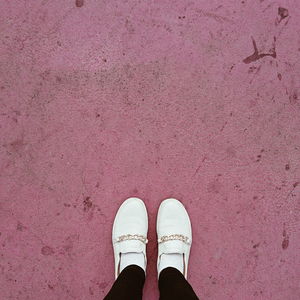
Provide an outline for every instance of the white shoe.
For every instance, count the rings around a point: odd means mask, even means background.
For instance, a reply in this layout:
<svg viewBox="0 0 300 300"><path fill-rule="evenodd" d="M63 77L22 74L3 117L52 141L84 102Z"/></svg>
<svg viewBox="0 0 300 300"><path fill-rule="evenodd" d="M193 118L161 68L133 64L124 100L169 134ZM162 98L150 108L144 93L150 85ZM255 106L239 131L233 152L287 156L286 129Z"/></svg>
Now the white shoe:
<svg viewBox="0 0 300 300"><path fill-rule="evenodd" d="M123 202L118 211L115 217L112 234L112 239L114 252L115 266L115 278L117 278L120 273L120 262L122 254L131 253L143 253L145 260L145 268L147 263L146 254L146 250L148 226L148 217L146 208L144 203L141 199L137 198L129 198Z"/></svg>
<svg viewBox="0 0 300 300"><path fill-rule="evenodd" d="M162 254L181 254L183 261L183 274L187 279L188 264L192 240L192 232L191 223L188 214L186 210L181 202L175 199L165 199L161 204L158 211L157 220L158 251L158 256L157 265L158 273L161 268L159 266Z"/></svg>

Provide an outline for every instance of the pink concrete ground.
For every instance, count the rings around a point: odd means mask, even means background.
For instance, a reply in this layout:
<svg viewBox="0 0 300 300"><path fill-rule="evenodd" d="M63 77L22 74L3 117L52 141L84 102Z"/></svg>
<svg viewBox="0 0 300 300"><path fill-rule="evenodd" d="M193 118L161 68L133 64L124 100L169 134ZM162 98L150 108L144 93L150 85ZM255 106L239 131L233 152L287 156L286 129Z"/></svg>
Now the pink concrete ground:
<svg viewBox="0 0 300 300"><path fill-rule="evenodd" d="M193 1L165 0L155 1L67 0L1 0L0 85L1 122L0 277L0 299L60 300L102 299L113 283L113 258L110 240L113 217L120 203L129 196L142 197L148 207L150 218L150 243L148 249L149 266L144 300L157 299L156 269L155 218L160 201L171 195L183 201L191 215L194 233L189 280L202 299L252 299L293 300L300 299L300 220L300 37L300 2L296 0Z"/></svg>

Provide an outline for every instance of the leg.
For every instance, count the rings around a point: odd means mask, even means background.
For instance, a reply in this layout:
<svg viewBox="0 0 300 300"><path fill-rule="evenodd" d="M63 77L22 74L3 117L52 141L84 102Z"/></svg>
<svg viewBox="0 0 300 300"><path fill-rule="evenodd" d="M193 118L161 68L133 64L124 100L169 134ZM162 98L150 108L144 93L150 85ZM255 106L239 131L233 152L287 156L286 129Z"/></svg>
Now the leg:
<svg viewBox="0 0 300 300"><path fill-rule="evenodd" d="M159 276L159 284L160 296L160 300L195 300L200 299L196 295L191 286L187 281L182 273L175 268L169 267L162 270Z"/></svg>
<svg viewBox="0 0 300 300"><path fill-rule="evenodd" d="M145 274L144 270L140 267L135 265L130 265L123 270L119 275L108 294L103 300L141 300L142 298L143 288L145 280Z"/></svg>

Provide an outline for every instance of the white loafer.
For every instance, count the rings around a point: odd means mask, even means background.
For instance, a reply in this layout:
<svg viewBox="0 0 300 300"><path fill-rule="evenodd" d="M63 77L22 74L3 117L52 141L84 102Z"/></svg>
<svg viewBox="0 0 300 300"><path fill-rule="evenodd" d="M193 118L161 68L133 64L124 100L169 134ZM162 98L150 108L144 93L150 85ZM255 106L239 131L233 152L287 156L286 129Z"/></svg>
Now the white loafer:
<svg viewBox="0 0 300 300"><path fill-rule="evenodd" d="M183 275L187 278L188 263L192 241L192 231L190 219L188 214L185 208L181 202L175 199L167 199L162 202L159 208L157 218L158 253L157 268L159 271L159 266L161 255L166 254L183 254L183 264L184 268Z"/></svg>
<svg viewBox="0 0 300 300"><path fill-rule="evenodd" d="M145 260L145 267L147 262L146 255L146 250L148 226L148 217L146 208L144 203L141 199L137 198L129 198L123 202L118 211L115 217L112 233L112 240L114 252L115 266L115 278L117 278L120 272L120 261L122 253L143 253Z"/></svg>

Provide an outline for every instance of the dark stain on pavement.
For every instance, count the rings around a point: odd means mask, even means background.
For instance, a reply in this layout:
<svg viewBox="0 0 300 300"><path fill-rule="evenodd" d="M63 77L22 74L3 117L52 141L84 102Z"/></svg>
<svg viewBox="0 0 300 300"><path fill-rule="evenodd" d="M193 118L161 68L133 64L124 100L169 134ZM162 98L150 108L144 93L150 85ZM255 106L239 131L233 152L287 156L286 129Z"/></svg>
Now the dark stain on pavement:
<svg viewBox="0 0 300 300"><path fill-rule="evenodd" d="M75 1L76 7L82 7L84 4L84 0L77 0Z"/></svg>
<svg viewBox="0 0 300 300"><path fill-rule="evenodd" d="M284 250L288 248L289 244L289 237L288 236L284 237L284 240L282 242L282 249Z"/></svg>
<svg viewBox="0 0 300 300"><path fill-rule="evenodd" d="M22 223L18 222L17 225L17 230L20 231L24 231L26 229L26 225L25 227Z"/></svg>
<svg viewBox="0 0 300 300"><path fill-rule="evenodd" d="M285 228L283 229L283 233L282 234L284 238L282 242L282 249L285 250L288 248L289 244L289 237L287 233ZM284 224L284 228L286 226Z"/></svg>
<svg viewBox="0 0 300 300"><path fill-rule="evenodd" d="M285 18L289 16L289 14L288 9L281 7L279 7L278 10L278 14L280 18L279 22L280 22Z"/></svg>
<svg viewBox="0 0 300 300"><path fill-rule="evenodd" d="M89 210L93 205L92 201L91 201L89 196L85 198L83 202L84 209L83 207L83 209L85 212Z"/></svg>
<svg viewBox="0 0 300 300"><path fill-rule="evenodd" d="M101 290L104 290L108 285L108 283L104 281L98 284L98 285Z"/></svg>
<svg viewBox="0 0 300 300"><path fill-rule="evenodd" d="M278 57L277 56L275 48L275 41L276 39L274 37L274 45L271 51L271 53L259 53L256 43L256 42L252 36L252 40L254 51L255 52L251 55L247 57L242 61L246 64L248 64L254 62L266 56L270 56L274 58Z"/></svg>
<svg viewBox="0 0 300 300"><path fill-rule="evenodd" d="M54 248L52 248L48 246L45 246L41 248L41 253L46 256L53 255L55 253L53 249Z"/></svg>
<svg viewBox="0 0 300 300"><path fill-rule="evenodd" d="M257 156L256 162L260 162L260 161L262 157L262 155L260 154L258 155Z"/></svg>
<svg viewBox="0 0 300 300"><path fill-rule="evenodd" d="M292 104L296 104L298 99L298 95L296 91L293 91L289 97L290 103Z"/></svg>
<svg viewBox="0 0 300 300"><path fill-rule="evenodd" d="M282 76L279 72L277 75L277 76L279 80L282 80Z"/></svg>

